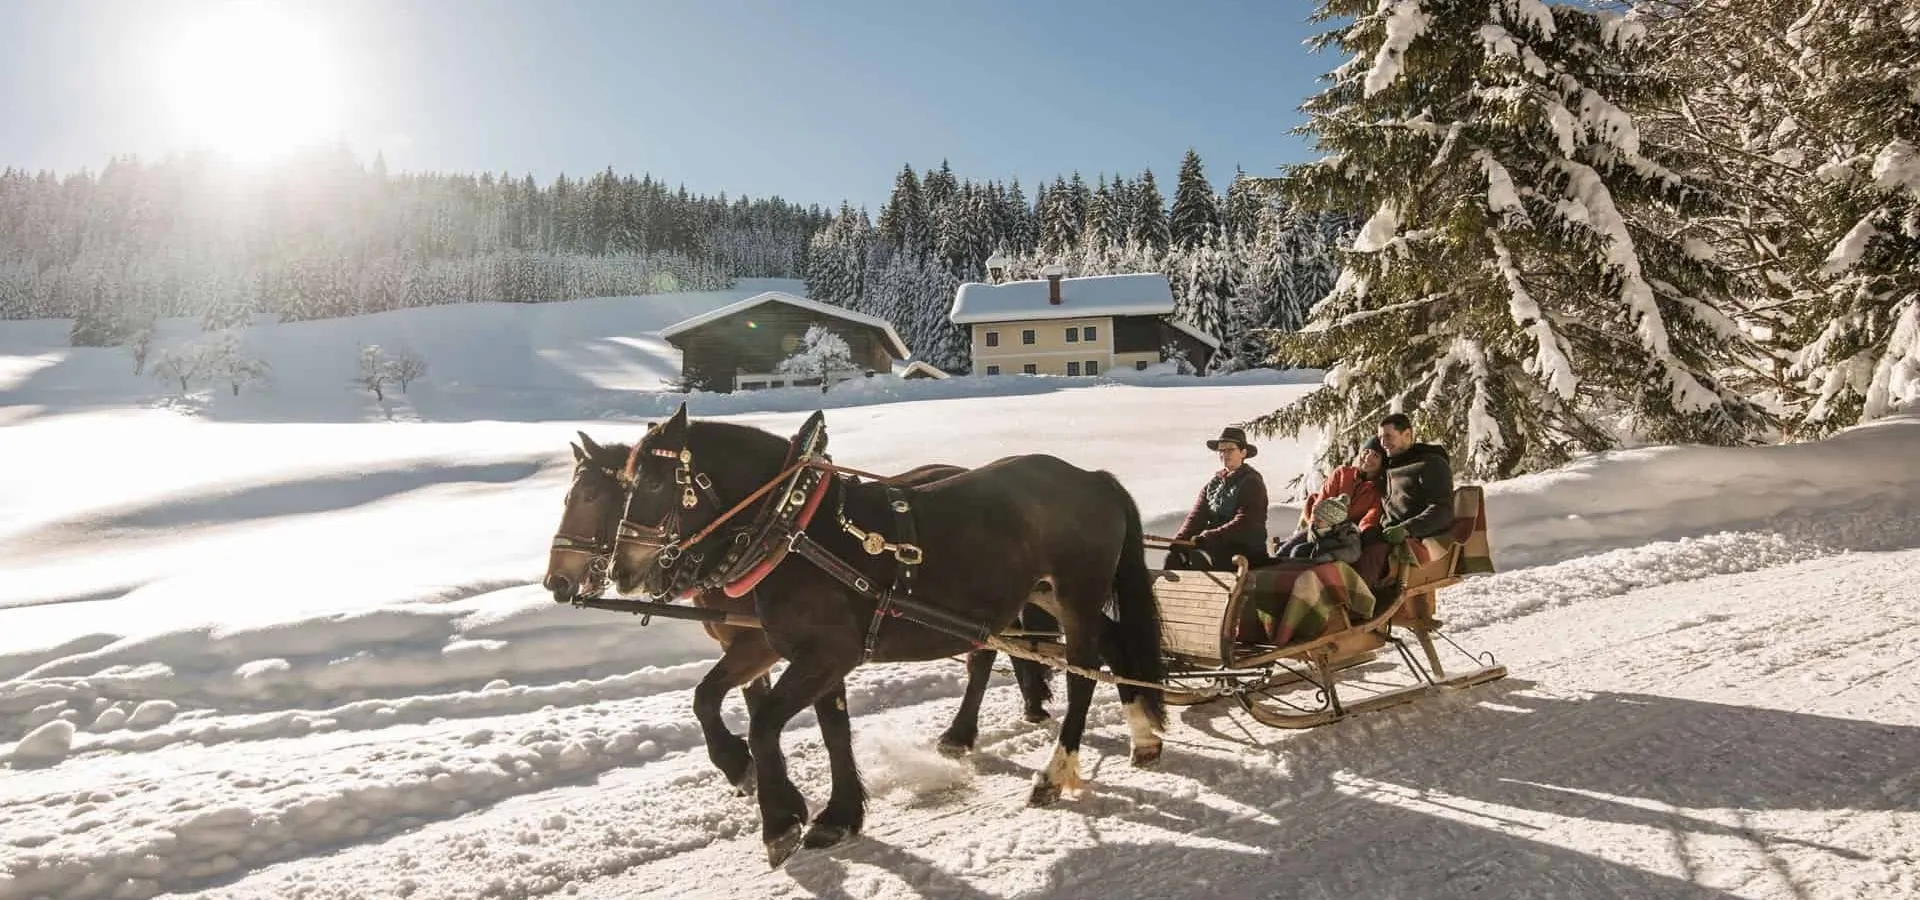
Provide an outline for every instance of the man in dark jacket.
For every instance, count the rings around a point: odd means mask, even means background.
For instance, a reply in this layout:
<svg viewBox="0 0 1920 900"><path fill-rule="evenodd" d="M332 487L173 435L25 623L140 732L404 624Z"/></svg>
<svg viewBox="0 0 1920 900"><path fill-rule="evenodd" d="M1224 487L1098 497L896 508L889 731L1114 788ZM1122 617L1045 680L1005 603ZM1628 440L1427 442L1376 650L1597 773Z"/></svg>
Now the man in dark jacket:
<svg viewBox="0 0 1920 900"><path fill-rule="evenodd" d="M1233 569L1232 556L1244 555L1253 566L1266 560L1268 493L1262 476L1244 461L1257 455L1258 447L1247 442L1244 428L1226 427L1218 439L1207 441L1206 446L1217 453L1223 466L1202 489L1191 511L1173 538L1188 545L1177 545L1168 552L1167 569Z"/></svg>
<svg viewBox="0 0 1920 900"><path fill-rule="evenodd" d="M1447 534L1452 526L1454 485L1448 452L1438 445L1416 442L1409 417L1395 412L1379 420L1377 436L1387 455L1380 529L1363 534L1363 554L1358 569L1363 578L1373 584L1385 579L1389 550L1410 538L1419 539Z"/></svg>
<svg viewBox="0 0 1920 900"><path fill-rule="evenodd" d="M1378 437L1387 454L1382 523L1383 535L1389 543L1402 543L1407 537L1426 538L1449 532L1452 523L1454 486L1448 452L1438 445L1415 442L1409 418L1397 413L1382 418L1378 430Z"/></svg>

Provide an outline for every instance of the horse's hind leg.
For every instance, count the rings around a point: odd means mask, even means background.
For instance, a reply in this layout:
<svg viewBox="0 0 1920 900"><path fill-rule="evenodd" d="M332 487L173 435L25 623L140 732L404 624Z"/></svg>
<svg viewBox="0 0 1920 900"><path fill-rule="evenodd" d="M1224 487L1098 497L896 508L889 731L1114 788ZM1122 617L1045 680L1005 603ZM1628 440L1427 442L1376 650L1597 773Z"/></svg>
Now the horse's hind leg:
<svg viewBox="0 0 1920 900"><path fill-rule="evenodd" d="M1020 657L1012 657L1011 662L1015 679L1021 690L1024 702L1024 717L1027 722L1038 723L1050 718L1045 703L1052 698L1051 680L1052 668L1044 663ZM1028 606L1017 619L1022 628L1037 631L1058 630L1058 621L1037 606Z"/></svg>
<svg viewBox="0 0 1920 900"><path fill-rule="evenodd" d="M970 652L966 659L968 678L960 706L951 724L938 740L937 748L944 756L959 757L972 750L977 739L979 711L997 652L988 648Z"/></svg>
<svg viewBox="0 0 1920 900"><path fill-rule="evenodd" d="M828 804L814 819L804 838L803 847L822 848L832 846L859 832L863 824L867 797L853 751L850 715L846 702L845 686L843 682L813 703L830 762L832 792Z"/></svg>
<svg viewBox="0 0 1920 900"><path fill-rule="evenodd" d="M801 846L807 819L807 802L790 777L781 744L782 730L796 714L843 685L843 680L853 667L852 659L842 665L789 657L789 663L752 715L747 741L753 758L764 842L771 867L777 868ZM839 781L840 772L836 767L834 780Z"/></svg>
<svg viewBox="0 0 1920 900"><path fill-rule="evenodd" d="M730 690L750 682L763 685L767 682L764 673L779 659L760 633L737 633L727 642L720 659L695 689L693 703L695 716L701 726L710 759L741 795L753 793L754 785L751 754L747 742L727 728L720 711L723 699ZM750 687L743 689L751 713L755 704L754 690Z"/></svg>

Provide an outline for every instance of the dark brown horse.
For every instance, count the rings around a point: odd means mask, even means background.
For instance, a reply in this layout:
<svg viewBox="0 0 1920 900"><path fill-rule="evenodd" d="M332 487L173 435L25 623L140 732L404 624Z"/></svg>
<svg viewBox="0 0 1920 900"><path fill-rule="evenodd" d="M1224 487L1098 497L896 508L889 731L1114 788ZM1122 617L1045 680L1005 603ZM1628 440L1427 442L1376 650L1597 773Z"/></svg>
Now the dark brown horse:
<svg viewBox="0 0 1920 900"><path fill-rule="evenodd" d="M771 686L766 674L780 658L759 628L713 622L701 624L722 649L721 656L694 690L693 711L701 727L710 760L740 793L751 793L754 785L750 751L745 740L728 728L720 712L726 693L739 687L750 713ZM593 510L602 499L625 496L618 479L628 460L629 447L603 448L582 432L580 444L573 446L575 469L559 534L584 536L597 533L604 525L604 517L595 518ZM937 742L942 754L957 756L970 751L977 740L979 711L997 653L990 649L979 649L967 655L967 685L953 721ZM1014 677L1023 695L1025 720L1038 723L1049 717L1044 704L1051 698L1050 668L1032 660L1013 658ZM565 574L585 550L557 548L551 559L545 585L562 602L581 594L597 594L601 588L592 572L571 579ZM735 599L717 588L693 596L692 605L751 616L757 604L753 593ZM933 464L916 468L889 479L904 484L925 484L966 470L957 466ZM1042 630L1054 625L1043 611L1028 609L1026 626ZM604 546L611 551L610 532Z"/></svg>
<svg viewBox="0 0 1920 900"><path fill-rule="evenodd" d="M751 713L748 741L755 766L764 842L775 867L801 846L829 847L863 827L866 795L853 754L843 679L863 661L928 661L967 652L1011 624L1029 602L1047 609L1061 624L1068 663L1096 669L1104 657L1120 677L1158 684L1162 679L1161 632L1137 505L1117 479L1042 454L1012 457L925 485L899 486L829 477L791 491L809 470L830 469L801 445L757 429L725 423L688 421L684 404L670 420L652 428L628 457L624 502L594 504L605 529L619 529L609 575L620 592L674 597L739 556L730 546L741 532L721 528L742 507L724 508L714 497L756 497L761 516L789 505L807 512L777 545L750 548L773 567L760 572L756 609L769 643L790 664ZM792 717L812 705L828 751L833 783L830 800L807 828L807 802L787 774L780 733ZM1069 674L1068 707L1051 760L1036 776L1029 802L1040 806L1082 786L1077 756L1096 682ZM1121 686L1137 766L1158 759L1165 719L1160 690Z"/></svg>

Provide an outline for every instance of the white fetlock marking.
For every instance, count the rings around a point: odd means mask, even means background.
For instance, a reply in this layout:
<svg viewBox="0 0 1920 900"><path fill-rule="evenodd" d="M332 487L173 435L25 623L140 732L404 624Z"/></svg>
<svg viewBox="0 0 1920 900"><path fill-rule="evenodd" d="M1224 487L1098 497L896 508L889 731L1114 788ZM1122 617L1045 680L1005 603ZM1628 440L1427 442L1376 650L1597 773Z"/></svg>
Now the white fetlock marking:
<svg viewBox="0 0 1920 900"><path fill-rule="evenodd" d="M1126 704L1125 709L1130 731L1131 745L1134 749L1158 747L1162 744L1161 738L1144 706L1144 701L1137 699Z"/></svg>
<svg viewBox="0 0 1920 900"><path fill-rule="evenodd" d="M1070 752L1056 744L1055 751L1042 775L1044 782L1060 789L1063 795L1077 793L1085 786L1080 775L1077 752Z"/></svg>

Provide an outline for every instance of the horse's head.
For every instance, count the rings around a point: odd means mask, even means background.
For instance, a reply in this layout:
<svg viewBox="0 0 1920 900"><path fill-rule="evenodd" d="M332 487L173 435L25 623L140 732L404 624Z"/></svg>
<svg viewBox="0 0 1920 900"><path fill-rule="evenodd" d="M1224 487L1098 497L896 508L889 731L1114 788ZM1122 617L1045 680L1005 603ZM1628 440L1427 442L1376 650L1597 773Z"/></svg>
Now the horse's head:
<svg viewBox="0 0 1920 900"><path fill-rule="evenodd" d="M542 583L556 602L568 602L578 597L595 597L604 590L628 501L629 486L623 475L630 453L625 445L601 446L583 432L579 432L580 443L570 445L576 463L561 520L552 543L547 571Z"/></svg>
<svg viewBox="0 0 1920 900"><path fill-rule="evenodd" d="M684 592L704 574L703 566L721 556L727 542L741 537L752 515L737 517L723 529L715 525L737 503L753 494L779 474L788 442L763 431L724 423L690 423L684 403L670 419L651 428L631 452L621 474L626 498L608 574L621 594L643 588L651 596L666 599Z"/></svg>

